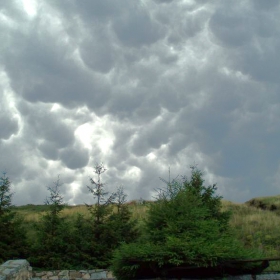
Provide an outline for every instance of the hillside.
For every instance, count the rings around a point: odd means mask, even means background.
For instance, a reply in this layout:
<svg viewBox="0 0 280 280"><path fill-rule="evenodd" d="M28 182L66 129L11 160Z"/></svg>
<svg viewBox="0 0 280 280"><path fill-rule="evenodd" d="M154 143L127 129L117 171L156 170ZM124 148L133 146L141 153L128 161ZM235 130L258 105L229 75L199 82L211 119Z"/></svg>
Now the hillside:
<svg viewBox="0 0 280 280"><path fill-rule="evenodd" d="M280 232L279 228L280 222L280 196L273 197L267 197L255 198L243 203L235 203L228 201L222 201L223 205L223 210L229 210L233 213L230 222L232 227L239 239L243 242L244 246L257 248L264 253L265 257L276 257L280 256ZM33 225L39 220L41 215L48 209L49 205L32 205L28 205L15 207L15 211L25 220L29 238L32 238L33 234ZM134 201L128 203L134 219L140 222L145 218L146 211L150 202L141 204ZM76 206L68 206L63 210L62 215L66 218L70 220L73 215L82 214L86 219L89 214L86 205L78 205ZM271 262L270 270L280 270L280 262Z"/></svg>

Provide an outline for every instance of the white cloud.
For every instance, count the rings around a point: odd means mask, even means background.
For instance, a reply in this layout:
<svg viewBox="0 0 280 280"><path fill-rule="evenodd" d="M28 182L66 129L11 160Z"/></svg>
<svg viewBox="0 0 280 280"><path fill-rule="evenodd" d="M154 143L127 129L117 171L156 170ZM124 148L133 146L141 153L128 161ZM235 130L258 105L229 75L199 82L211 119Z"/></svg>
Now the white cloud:
<svg viewBox="0 0 280 280"><path fill-rule="evenodd" d="M20 1L22 6L23 6L23 8L28 15L28 16L32 18L36 16L37 14L38 6L38 2L35 0L22 0Z"/></svg>

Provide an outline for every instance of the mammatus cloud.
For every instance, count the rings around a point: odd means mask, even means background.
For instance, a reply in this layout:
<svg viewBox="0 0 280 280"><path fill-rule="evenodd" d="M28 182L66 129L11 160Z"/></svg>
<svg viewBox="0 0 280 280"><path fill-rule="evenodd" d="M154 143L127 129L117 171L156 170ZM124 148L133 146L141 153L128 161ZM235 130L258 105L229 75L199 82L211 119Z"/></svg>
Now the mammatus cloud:
<svg viewBox="0 0 280 280"><path fill-rule="evenodd" d="M146 0L136 2L125 0L116 2L108 1L33 1L24 1L7 1L0 4L1 47L0 58L0 152L1 156L0 169L7 172L12 181L15 194L14 199L16 204L43 203L47 193L46 186L52 184L59 174L63 184L62 190L67 203L75 204L92 202L86 187L96 163L103 162L108 170L104 175L104 181L111 192L122 184L131 199L149 199L155 194L155 189L164 185L158 177L167 178L169 166L172 177L189 173L189 166L195 164L204 172L207 184L218 183L219 192L227 199L244 202L252 197L278 194L279 190L279 91L279 1L246 0L242 2L230 1L172 1Z"/></svg>

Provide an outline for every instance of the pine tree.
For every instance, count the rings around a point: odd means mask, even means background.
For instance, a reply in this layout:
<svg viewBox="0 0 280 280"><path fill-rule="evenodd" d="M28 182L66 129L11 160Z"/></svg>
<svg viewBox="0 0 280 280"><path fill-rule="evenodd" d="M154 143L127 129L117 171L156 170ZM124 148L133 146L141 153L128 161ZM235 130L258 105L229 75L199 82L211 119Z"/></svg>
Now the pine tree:
<svg viewBox="0 0 280 280"><path fill-rule="evenodd" d="M13 193L11 193L11 183L5 172L0 179L0 263L9 259L20 258L25 258L27 254L26 232L23 227L22 220L13 210L12 199Z"/></svg>
<svg viewBox="0 0 280 280"><path fill-rule="evenodd" d="M73 269L78 269L82 268L85 269L89 269L94 267L94 262L92 256L93 254L91 246L92 232L91 234L92 228L89 219L85 218L82 214L78 213L74 218L73 221L72 244L74 245L74 249L71 253L71 258L73 266Z"/></svg>
<svg viewBox="0 0 280 280"><path fill-rule="evenodd" d="M91 205L86 204L91 215L91 239L89 243L89 247L92 253L91 255L92 261L95 267L103 268L108 267L110 261L111 251L111 242L107 243L108 237L110 240L111 232L108 222L108 218L113 211L113 203L115 199L115 193L109 194L105 189L105 184L101 181L101 177L104 172L106 172L106 169L102 163L98 164L94 167L94 172L97 176L97 180L90 178L91 186L87 186L89 191L97 202L95 204Z"/></svg>
<svg viewBox="0 0 280 280"><path fill-rule="evenodd" d="M97 203L93 205L87 205L91 215L92 236L90 242L90 248L93 253L91 256L93 262L97 267L104 268L108 267L110 265L113 251L123 242L130 242L138 236L138 232L136 228L136 221L131 221L131 214L126 203L126 195L122 187L119 187L116 192L110 193L105 190L105 185L101 180L101 176L106 170L103 164L97 164L94 169L94 171L97 176L97 180L90 178L92 186L88 187L89 191L91 192ZM115 213L113 207L117 208Z"/></svg>
<svg viewBox="0 0 280 280"><path fill-rule="evenodd" d="M50 206L45 214L41 218L36 227L37 233L37 239L33 247L33 253L30 261L33 266L51 269L64 269L70 266L69 261L69 253L73 250L71 236L70 227L65 218L60 215L66 205L63 201L63 198L60 192L60 187L61 185L59 176L57 180L52 186L47 187L51 195L45 200L45 204Z"/></svg>
<svg viewBox="0 0 280 280"><path fill-rule="evenodd" d="M132 219L132 215L126 200L127 196L124 191L124 189L121 185L116 192L116 201L115 203L117 210L116 212L111 214L109 218L110 223L110 227L113 233L111 241L112 244L119 245L123 242L128 243L134 241L138 238L139 234L137 227L136 228L137 221Z"/></svg>
<svg viewBox="0 0 280 280"><path fill-rule="evenodd" d="M181 181L175 180L167 184L167 188L159 191L158 198L154 203L150 204L145 225L145 236L138 241L128 244L123 244L120 248L115 251L114 256L112 269L115 276L120 280L134 279L135 275L140 273L142 278L152 276L159 277L166 267L175 267L184 264L188 266L203 267L212 267L225 261L251 257L257 252L244 249L242 245L232 233L229 223L229 212L222 212L221 205L221 197L215 195L216 185L204 187L204 181L202 177L202 172L193 167L190 181L185 176ZM146 272L149 274L141 275Z"/></svg>

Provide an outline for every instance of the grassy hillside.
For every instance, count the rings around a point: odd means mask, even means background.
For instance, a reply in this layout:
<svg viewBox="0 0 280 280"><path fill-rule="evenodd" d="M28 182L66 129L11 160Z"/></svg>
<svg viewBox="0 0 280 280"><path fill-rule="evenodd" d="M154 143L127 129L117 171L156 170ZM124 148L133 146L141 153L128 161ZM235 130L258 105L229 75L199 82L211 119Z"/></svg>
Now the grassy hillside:
<svg viewBox="0 0 280 280"><path fill-rule="evenodd" d="M268 210L275 211L279 214L280 214L280 195L276 196L261 197L252 199L245 203L247 204L247 205L264 210Z"/></svg>
<svg viewBox="0 0 280 280"><path fill-rule="evenodd" d="M43 215L49 207L48 205L39 205L27 204L29 205L19 206L15 207L15 211L22 216L25 221L28 222L34 222L39 221L41 215ZM73 215L80 214L82 214L85 218L89 217L89 212L86 206L87 205L78 205L74 206L67 206L63 209L62 214L65 217L70 219ZM150 202L146 202L145 204L140 204L135 201L133 201L128 203L131 211L133 215L131 216L137 220L141 220L145 217L145 213Z"/></svg>
<svg viewBox="0 0 280 280"><path fill-rule="evenodd" d="M264 253L265 257L280 257L280 232L279 228L280 222L280 196L271 197L255 198L243 204L234 203L229 201L223 201L223 210L230 210L232 213L231 222L232 229L243 243L244 246L257 248ZM22 217L26 222L29 237L32 238L33 233L32 228L32 224L36 223L48 208L48 205L27 205L14 208ZM133 201L129 203L134 219L136 219L140 222L144 219L149 203L141 204ZM85 205L79 205L77 206L67 206L62 212L65 217L70 220L75 215L79 213L86 217L90 216ZM269 270L276 270L280 271L280 262L271 262L270 265Z"/></svg>

